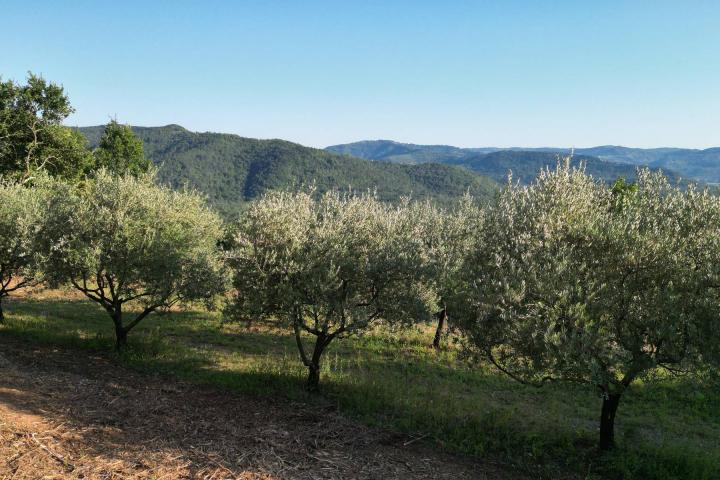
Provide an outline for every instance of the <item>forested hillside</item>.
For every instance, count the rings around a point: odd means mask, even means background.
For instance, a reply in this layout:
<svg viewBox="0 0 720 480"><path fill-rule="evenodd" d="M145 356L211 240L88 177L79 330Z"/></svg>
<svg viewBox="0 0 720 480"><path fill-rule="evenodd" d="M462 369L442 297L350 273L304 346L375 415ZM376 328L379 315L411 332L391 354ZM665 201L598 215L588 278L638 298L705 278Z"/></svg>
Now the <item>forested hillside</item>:
<svg viewBox="0 0 720 480"><path fill-rule="evenodd" d="M655 148L647 149L616 146L599 146L597 147L575 149L576 154L593 156L606 161L643 165L664 170L668 172L673 172L684 178L705 183L720 183L720 148L695 149L675 148ZM545 150L566 153L571 149L547 149Z"/></svg>
<svg viewBox="0 0 720 480"><path fill-rule="evenodd" d="M479 172L497 179L504 176L509 162L514 165L513 171L523 171L529 165L535 164L545 155L552 155L553 161L556 155L569 155L573 150L569 148L497 148L493 147L481 148L461 148L444 145L421 145L402 143L386 140L373 140L330 146L326 150L379 161L408 164L416 164L430 162L449 164L463 164ZM667 148L642 149L608 145L588 148L578 148L574 150L576 157L585 159L590 173L604 179L613 178L619 171L624 176L634 178L634 168L616 165L646 166L656 169L661 169L671 176L707 183L720 183L720 148L697 149ZM485 158L487 165L479 165L478 155L498 152L497 156ZM531 179L538 172L532 172ZM495 164L499 170L494 169Z"/></svg>
<svg viewBox="0 0 720 480"><path fill-rule="evenodd" d="M187 184L208 194L212 202L225 214L231 214L239 210L245 202L257 198L266 191L283 188L299 188L314 183L320 192L332 189L376 190L381 200L394 201L411 194L414 199L432 199L442 203L462 195L467 191L479 198L488 198L498 187L494 181L456 166L431 164L410 166L376 162L328 152L280 140L256 140L228 134L191 132L177 125L163 127L133 127L133 131L143 140L146 154L159 168L159 181L178 187ZM96 146L102 134L103 126L79 128L92 146Z"/></svg>
<svg viewBox="0 0 720 480"><path fill-rule="evenodd" d="M409 164L423 164L429 162L462 166L472 171L491 178L499 182L505 182L508 174L511 170L515 179L527 184L533 180L544 167L554 167L560 155L568 155L570 151L552 151L552 149L532 149L528 150L485 148L459 148L450 146L405 144L384 140L366 141L328 147L327 150L361 157L382 162ZM638 164L622 163L576 152L573 158L573 165L584 163L589 174L596 178L610 182L620 177L635 179ZM673 172L667 172L673 177L678 176Z"/></svg>
<svg viewBox="0 0 720 480"><path fill-rule="evenodd" d="M493 152L499 150L498 148L462 148L446 145L422 145L403 143L387 140L371 140L330 146L325 150L337 153L345 154L367 159L395 163L409 164L432 163L446 163L476 154Z"/></svg>
<svg viewBox="0 0 720 480"><path fill-rule="evenodd" d="M490 153L469 156L447 162L451 164L458 165L501 182L507 178L508 172L512 171L513 179L526 184L535 179L541 170L548 167L553 168L557 163L560 154L552 152L504 150ZM633 180L637 177L637 166L602 160L595 157L584 155L574 155L571 162L574 167L584 162L586 168L586 172L596 178L611 183L621 176L626 179Z"/></svg>

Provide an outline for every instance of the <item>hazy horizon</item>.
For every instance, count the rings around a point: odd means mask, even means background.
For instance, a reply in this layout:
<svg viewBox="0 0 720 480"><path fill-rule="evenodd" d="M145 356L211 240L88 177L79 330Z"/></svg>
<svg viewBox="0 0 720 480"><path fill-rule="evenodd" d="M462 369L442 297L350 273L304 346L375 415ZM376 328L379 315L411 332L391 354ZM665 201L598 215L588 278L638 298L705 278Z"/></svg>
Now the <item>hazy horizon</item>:
<svg viewBox="0 0 720 480"><path fill-rule="evenodd" d="M67 125L98 125L112 117L132 125L178 124L190 130L230 133L253 138L279 138L318 148L368 139L390 139L404 143L466 147L584 148L601 145L619 145L638 148L676 147L702 149L719 145L720 91L717 87L720 4L705 2L600 3L552 2L368 2L338 6L332 2L199 2L96 4L38 2L31 12L22 1L3 1L4 27L0 35L7 51L0 59L0 76L22 81L29 70L64 86L76 110ZM33 35L27 35L27 25L33 24Z"/></svg>

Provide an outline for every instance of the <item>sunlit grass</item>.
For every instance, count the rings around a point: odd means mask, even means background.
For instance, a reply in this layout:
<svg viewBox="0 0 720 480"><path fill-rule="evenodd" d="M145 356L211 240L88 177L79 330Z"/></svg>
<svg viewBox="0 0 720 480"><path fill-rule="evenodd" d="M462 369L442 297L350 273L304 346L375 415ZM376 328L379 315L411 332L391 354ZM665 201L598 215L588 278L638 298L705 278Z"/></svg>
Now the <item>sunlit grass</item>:
<svg viewBox="0 0 720 480"><path fill-rule="evenodd" d="M452 451L501 459L550 478L564 471L601 473L614 478L720 478L720 383L716 373L708 372L698 377L673 377L658 371L654 382L639 382L624 396L619 409L616 428L620 446L616 453L599 459L594 449L597 434L600 400L594 392L583 385L549 385L540 389L521 385L488 368L468 366L452 347L439 352L429 348L433 329L424 326L396 333L382 327L365 335L336 341L327 351L322 368L322 397L308 395L303 388L306 372L299 359L294 341L287 331L270 325L223 323L220 313L199 310L151 316L130 334L131 350L116 358L130 367L177 376L194 382L211 384L233 391L327 404L367 423L424 437ZM38 342L113 352L112 325L105 312L91 303L52 295L16 300L7 305L7 323L0 332Z"/></svg>

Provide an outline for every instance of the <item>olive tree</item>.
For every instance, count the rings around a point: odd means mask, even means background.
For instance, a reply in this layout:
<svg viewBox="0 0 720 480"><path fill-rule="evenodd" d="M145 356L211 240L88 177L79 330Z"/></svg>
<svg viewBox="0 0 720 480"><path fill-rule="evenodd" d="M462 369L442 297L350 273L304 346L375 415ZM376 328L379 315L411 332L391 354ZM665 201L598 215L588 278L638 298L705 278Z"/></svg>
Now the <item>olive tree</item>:
<svg viewBox="0 0 720 480"><path fill-rule="evenodd" d="M151 176L113 176L101 170L94 178L79 186L56 183L49 197L48 210L41 234L44 242L41 251L44 256L43 269L47 280L54 284L68 283L105 309L114 323L117 349L124 346L129 332L151 313L159 309L167 309L179 302L205 300L225 291L227 281L222 257L217 247L222 234L222 223L218 215L208 208L203 197L193 192L179 192L155 185ZM124 309L129 301L140 307L126 322Z"/></svg>
<svg viewBox="0 0 720 480"><path fill-rule="evenodd" d="M5 320L2 307L2 300L12 292L30 284L35 277L35 257L34 253L35 241L41 216L41 190L34 188L28 188L16 183L2 180L0 184L0 324Z"/></svg>
<svg viewBox="0 0 720 480"><path fill-rule="evenodd" d="M308 369L307 387L311 390L318 390L322 354L333 340L361 332L381 320L397 323L429 319L433 299L421 285L422 243L421 232L405 204L399 207L386 206L370 195L356 196L330 192L315 200L312 193L268 193L250 207L240 220L229 260L234 271L235 300L229 313L239 318L268 317L283 321L293 329L302 362ZM303 333L315 337L313 348L308 349L304 343Z"/></svg>
<svg viewBox="0 0 720 480"><path fill-rule="evenodd" d="M483 223L483 209L471 196L466 195L448 209L440 209L426 202L409 205L411 216L422 230L425 282L438 295L439 309L435 314L437 323L432 345L435 349L440 349L443 332L449 322L449 312L448 305L457 296L460 285L459 275L464 259L480 231Z"/></svg>
<svg viewBox="0 0 720 480"><path fill-rule="evenodd" d="M636 187L618 185L612 190L566 164L545 172L529 187L508 186L488 215L483 234L464 264L465 298L461 324L472 350L515 379L537 385L552 381L574 381L592 385L602 395L599 448L608 449L614 445L614 420L621 396L634 381L656 367L674 372L716 358L719 339L717 282L718 276L718 229L720 225L720 206L716 197L692 188L685 190L671 187L663 175L640 170Z"/></svg>

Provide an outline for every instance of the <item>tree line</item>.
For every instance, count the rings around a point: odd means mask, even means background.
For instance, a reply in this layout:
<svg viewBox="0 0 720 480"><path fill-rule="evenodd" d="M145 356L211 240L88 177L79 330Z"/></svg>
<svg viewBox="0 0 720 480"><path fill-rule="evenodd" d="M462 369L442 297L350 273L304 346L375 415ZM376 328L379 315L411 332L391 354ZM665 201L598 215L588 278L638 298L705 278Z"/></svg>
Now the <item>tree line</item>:
<svg viewBox="0 0 720 480"><path fill-rule="evenodd" d="M98 149L82 162L76 151L53 146L62 136L55 131L67 106L61 101L44 103L56 87L32 76L26 90L2 83L0 119L2 181L0 185L0 300L15 290L34 283L71 286L105 309L115 328L117 348L124 348L129 332L154 311L192 302L226 299L225 316L234 320L265 318L285 326L295 336L300 360L308 368L308 389L318 390L323 354L332 343L382 324L401 326L438 321L437 347L446 321L470 358L485 362L518 381L539 386L549 382L579 382L596 390L602 399L599 447L608 450L614 443L614 418L623 392L639 379L652 380L651 372L660 368L677 375L720 363L720 199L705 189L673 186L661 173L640 170L635 184L620 180L610 187L566 161L544 171L527 187L511 180L490 204L481 204L467 196L450 208L439 208L428 202L384 203L373 194L294 192L270 192L249 206L237 220L226 225L197 192L158 186L130 131L112 121Z"/></svg>

